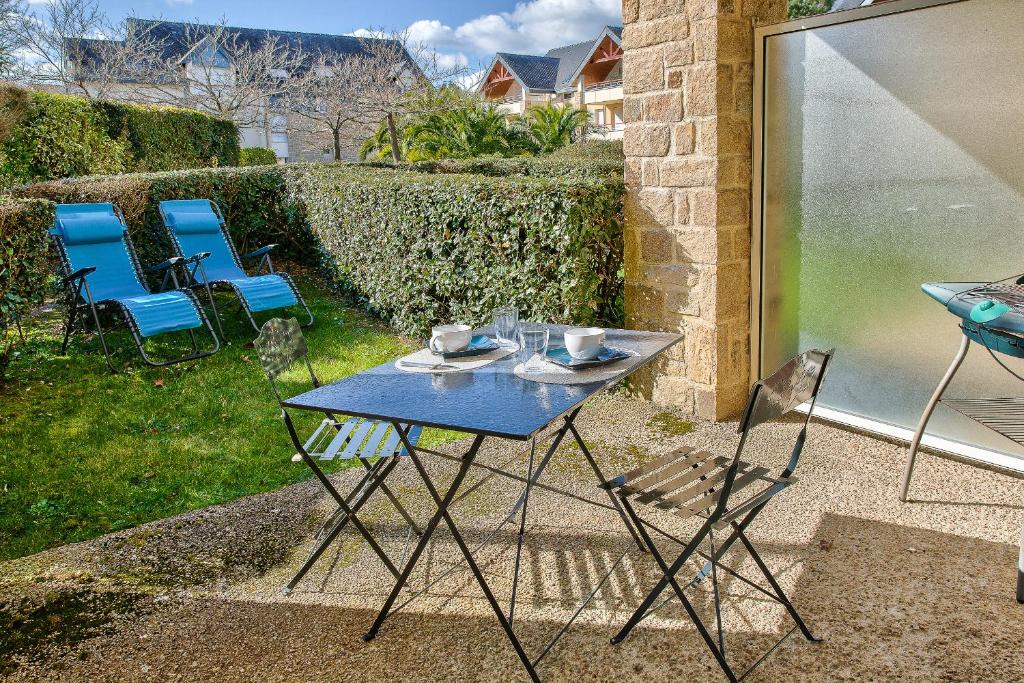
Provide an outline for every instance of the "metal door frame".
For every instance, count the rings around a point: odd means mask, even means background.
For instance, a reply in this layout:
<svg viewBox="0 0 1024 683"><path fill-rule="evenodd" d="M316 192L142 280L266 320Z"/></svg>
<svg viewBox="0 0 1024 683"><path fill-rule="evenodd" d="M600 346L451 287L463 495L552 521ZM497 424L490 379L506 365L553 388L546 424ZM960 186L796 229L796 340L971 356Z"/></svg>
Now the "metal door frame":
<svg viewBox="0 0 1024 683"><path fill-rule="evenodd" d="M762 290L764 249L763 244L764 222L764 165L765 99L766 89L764 61L768 39L775 36L963 2L971 0L892 0L878 4L755 28L754 35L752 159L752 196L750 332L750 383L762 378L761 356L762 346ZM1020 473L1024 465L1019 458L940 437L926 436L923 445L950 455L957 459L999 470ZM869 418L819 406L815 414L829 421L892 439L909 442L914 430Z"/></svg>

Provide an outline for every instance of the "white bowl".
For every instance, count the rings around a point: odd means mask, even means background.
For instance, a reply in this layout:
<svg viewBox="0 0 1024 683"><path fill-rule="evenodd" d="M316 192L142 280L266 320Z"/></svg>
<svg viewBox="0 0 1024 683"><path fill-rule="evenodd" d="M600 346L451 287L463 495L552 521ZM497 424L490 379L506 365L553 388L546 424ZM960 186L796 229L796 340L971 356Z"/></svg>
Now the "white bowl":
<svg viewBox="0 0 1024 683"><path fill-rule="evenodd" d="M453 324L436 326L432 328L432 333L429 345L431 351L435 353L453 353L466 349L470 343L472 338L471 332L472 328L467 325Z"/></svg>
<svg viewBox="0 0 1024 683"><path fill-rule="evenodd" d="M605 332L602 328L588 327L586 328L569 328L564 333L564 342L569 355L576 360L593 360L601 353L605 339Z"/></svg>

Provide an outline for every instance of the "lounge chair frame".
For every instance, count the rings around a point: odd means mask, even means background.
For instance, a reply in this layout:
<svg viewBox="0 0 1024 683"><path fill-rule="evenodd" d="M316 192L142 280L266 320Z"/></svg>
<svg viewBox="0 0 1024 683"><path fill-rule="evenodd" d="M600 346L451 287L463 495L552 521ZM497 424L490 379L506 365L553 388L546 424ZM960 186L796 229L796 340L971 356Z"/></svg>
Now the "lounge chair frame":
<svg viewBox="0 0 1024 683"><path fill-rule="evenodd" d="M790 485L801 454L817 395L833 352L809 351L790 361L770 377L754 384L739 427L740 439L732 459L684 447L611 480L608 486L616 495L661 570L662 577L611 642L616 645L624 640L636 625L672 600L672 596L655 605L662 593L670 586L728 679L734 683L748 675L798 628L808 641L817 641L747 536L746 529L774 496ZM723 571L784 606L796 625L743 673L737 676L726 657L718 574ZM785 469L777 476L770 476L768 469L744 463L741 458L749 433L758 425L778 418L805 402L811 403ZM694 554L706 560L703 568L689 581L688 588L696 586L710 574L712 578L717 639L706 628L676 576ZM637 503L668 510L681 517L703 520L698 531L687 542L642 519L635 509ZM765 588L721 563L722 558L738 540L745 549L770 587ZM651 530L684 547L670 564L653 541ZM724 542L716 545L714 533L723 529L731 530ZM733 494L743 491L745 499L730 507ZM710 543L708 553L699 550L706 539Z"/></svg>
<svg viewBox="0 0 1024 683"><path fill-rule="evenodd" d="M203 261L210 256L209 252L186 255L172 228L169 224L162 206L158 205L161 220L168 235L176 255L182 259L185 266L186 286L192 289L204 289L207 295L219 333L224 337L221 316L217 308L213 294L216 289L229 290L233 292L248 320L258 334L262 329L257 323L246 297L228 280L215 280L211 282L207 276ZM259 258L256 274L275 274L289 285L299 305L305 310L309 320L302 327L310 327L315 321L314 316L289 274L274 270L270 252L278 245L269 244L246 254L240 255L233 240L230 235L224 215L216 201L207 200L219 222L221 235L225 241L237 267L245 273L244 261ZM197 275L202 277L201 282Z"/></svg>
<svg viewBox="0 0 1024 683"><path fill-rule="evenodd" d="M136 275L141 283L147 283L146 273L164 273L159 293L178 290L192 302L203 324L213 340L213 349L201 352L194 330L187 330L192 346L191 354L177 358L160 361L151 359L145 350L142 335L130 310L118 301L113 299L95 300L86 279L97 268L85 266L74 273L64 244L59 235L51 233L50 238L58 257L62 288L66 297L68 313L60 354L65 354L77 325L79 331L86 334L90 331L85 319L91 318L92 325L99 338L106 363L111 372L117 372L111 360L111 352L104 333L100 313L109 310L122 318L144 363L152 367L163 367L208 357L219 351L220 343L201 305L193 292L180 288L178 277L173 268L182 265L182 259L174 257L147 269L143 268L127 228L127 224L121 209L115 204L113 208L115 215L124 228L123 240Z"/></svg>

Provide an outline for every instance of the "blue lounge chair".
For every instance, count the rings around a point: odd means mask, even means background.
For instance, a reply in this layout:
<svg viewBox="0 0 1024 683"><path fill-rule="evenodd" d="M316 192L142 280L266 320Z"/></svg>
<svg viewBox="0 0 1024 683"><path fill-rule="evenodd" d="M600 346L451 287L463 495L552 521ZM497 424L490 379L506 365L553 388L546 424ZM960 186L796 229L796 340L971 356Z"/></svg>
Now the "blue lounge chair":
<svg viewBox="0 0 1024 683"><path fill-rule="evenodd" d="M50 235L59 256L65 288L70 298L69 313L62 349L65 353L77 319L83 332L87 329L86 314L90 316L100 339L107 364L114 372L99 313L109 310L122 316L144 361L151 366L164 366L209 356L219 350L219 342L194 293L180 289L174 269L183 260L175 257L151 268L148 272L163 273L163 291L172 283L175 289L154 294L147 287L144 273L127 231L123 215L113 204L63 204L56 207L56 219ZM146 355L143 339L177 331L188 331L192 344L192 354L165 361L153 361ZM204 326L213 339L213 350L200 352L194 331Z"/></svg>
<svg viewBox="0 0 1024 683"><path fill-rule="evenodd" d="M259 332L260 328L253 317L254 313L301 305L308 316L307 326L312 325L314 317L290 277L286 273L275 272L270 257L270 252L276 245L268 245L240 257L227 231L226 223L218 206L209 199L162 201L159 205L160 213L178 256L183 257L191 269L186 271L190 278L189 287L206 289L220 332L223 337L221 321L212 294L215 287L227 287L233 290L254 329ZM260 259L257 274L266 268L266 274L249 276L242 265L243 260Z"/></svg>

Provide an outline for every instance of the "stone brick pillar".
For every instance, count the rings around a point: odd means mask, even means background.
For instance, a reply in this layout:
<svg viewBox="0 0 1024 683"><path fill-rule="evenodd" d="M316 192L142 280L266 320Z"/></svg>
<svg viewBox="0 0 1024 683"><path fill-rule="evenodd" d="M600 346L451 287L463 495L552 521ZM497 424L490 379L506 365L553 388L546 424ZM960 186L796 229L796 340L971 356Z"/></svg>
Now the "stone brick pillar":
<svg viewBox="0 0 1024 683"><path fill-rule="evenodd" d="M751 380L749 358L750 228L753 26L784 20L787 0L624 0L624 135L627 193L625 242L626 312L629 327L682 332L685 338L672 354L638 381L639 388L655 402L673 404L704 419L723 419L736 415L744 404Z"/></svg>

